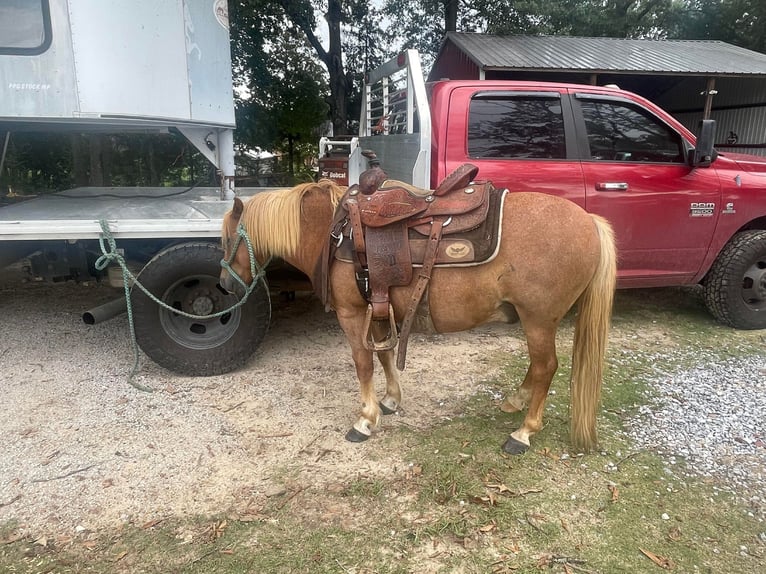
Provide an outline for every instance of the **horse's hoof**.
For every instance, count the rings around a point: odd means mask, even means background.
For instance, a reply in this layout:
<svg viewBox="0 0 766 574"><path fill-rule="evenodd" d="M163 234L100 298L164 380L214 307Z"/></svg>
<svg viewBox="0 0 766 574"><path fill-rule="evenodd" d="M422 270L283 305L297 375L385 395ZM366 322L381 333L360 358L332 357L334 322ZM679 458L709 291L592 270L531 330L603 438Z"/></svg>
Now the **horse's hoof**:
<svg viewBox="0 0 766 574"><path fill-rule="evenodd" d="M349 442L360 443L365 441L370 437L363 433L352 427L346 434L345 437Z"/></svg>
<svg viewBox="0 0 766 574"><path fill-rule="evenodd" d="M528 450L529 446L517 440L512 436L510 436L505 443L502 448L504 452L513 455L519 455L524 453Z"/></svg>
<svg viewBox="0 0 766 574"><path fill-rule="evenodd" d="M389 408L381 402L379 402L379 406L381 411L383 415L391 415L396 413L397 411Z"/></svg>

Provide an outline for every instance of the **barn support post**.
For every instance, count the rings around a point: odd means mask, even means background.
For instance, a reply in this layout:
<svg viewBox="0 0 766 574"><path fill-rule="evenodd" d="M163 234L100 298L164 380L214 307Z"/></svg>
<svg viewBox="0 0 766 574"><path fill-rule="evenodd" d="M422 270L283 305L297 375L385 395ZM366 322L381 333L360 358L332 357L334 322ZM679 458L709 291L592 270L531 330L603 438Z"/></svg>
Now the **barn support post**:
<svg viewBox="0 0 766 574"><path fill-rule="evenodd" d="M703 113L703 119L710 119L711 112L712 106L712 100L713 96L717 94L717 90L715 90L715 78L710 76L707 80L706 90L702 93L705 95L705 101Z"/></svg>

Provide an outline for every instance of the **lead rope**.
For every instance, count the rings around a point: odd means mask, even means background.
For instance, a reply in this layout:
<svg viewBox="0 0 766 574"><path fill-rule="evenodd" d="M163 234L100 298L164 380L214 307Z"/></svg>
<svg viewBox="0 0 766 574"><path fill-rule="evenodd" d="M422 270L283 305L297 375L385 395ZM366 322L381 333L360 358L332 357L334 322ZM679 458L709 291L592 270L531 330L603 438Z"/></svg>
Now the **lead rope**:
<svg viewBox="0 0 766 574"><path fill-rule="evenodd" d="M185 312L169 305L155 296L144 287L129 269L123 256L118 252L115 240L106 220L99 220L102 232L99 236L99 243L102 254L96 261L94 265L97 270L102 271L112 262L118 263L122 270L130 336L134 359L134 363L127 380L128 384L141 391L148 392L153 392L152 388L139 384L133 380L139 369L139 353L135 330L131 297L131 284L136 286L153 301L162 307L178 315L193 319L202 320L216 318L231 312L244 304L257 286L259 281L263 282L267 298L269 293L265 280L265 270L271 260L270 256L261 267L255 258L253 246L244 226L240 223L237 229L237 237L229 260L221 259L221 267L227 270L245 289L244 296L229 308L209 315L197 315ZM253 279L249 286L244 281L231 267L232 262L240 242L244 240L247 248L250 262L250 269Z"/></svg>

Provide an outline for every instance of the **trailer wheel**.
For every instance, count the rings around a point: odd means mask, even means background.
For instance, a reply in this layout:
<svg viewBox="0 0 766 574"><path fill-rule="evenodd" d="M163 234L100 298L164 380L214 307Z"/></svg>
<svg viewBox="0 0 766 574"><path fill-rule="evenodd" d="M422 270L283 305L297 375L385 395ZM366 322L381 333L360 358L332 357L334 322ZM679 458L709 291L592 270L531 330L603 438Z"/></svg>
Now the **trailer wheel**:
<svg viewBox="0 0 766 574"><path fill-rule="evenodd" d="M269 327L271 309L268 291L262 281L245 304L217 318L204 320L191 319L163 308L135 286L131 289L136 337L139 345L146 355L163 367L180 374L196 376L210 376L225 373L242 366L261 343ZM219 286L220 263L223 253L217 245L207 242L194 242L171 246L154 256L138 275L138 281L159 299L174 308L195 315L209 315L231 307L237 300L236 296L225 291Z"/></svg>
<svg viewBox="0 0 766 574"><path fill-rule="evenodd" d="M718 321L735 328L752 330L766 328L766 231L760 230L743 231L734 236L722 250L712 267L705 281L704 297L708 308Z"/></svg>

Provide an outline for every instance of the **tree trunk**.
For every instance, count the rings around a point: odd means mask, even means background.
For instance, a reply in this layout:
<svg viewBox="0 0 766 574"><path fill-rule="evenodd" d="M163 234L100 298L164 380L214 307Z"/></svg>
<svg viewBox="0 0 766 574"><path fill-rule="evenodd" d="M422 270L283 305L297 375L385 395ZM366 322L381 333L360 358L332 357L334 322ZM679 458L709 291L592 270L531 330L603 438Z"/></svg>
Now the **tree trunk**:
<svg viewBox="0 0 766 574"><path fill-rule="evenodd" d="M445 32L453 32L457 30L458 2L458 0L445 0Z"/></svg>
<svg viewBox="0 0 766 574"><path fill-rule="evenodd" d="M329 103L334 130L334 135L345 135L348 129L347 114L348 90L348 82L345 74L342 57L341 29L342 9L341 0L330 0L326 16L329 32L329 49L324 60L329 73L331 94Z"/></svg>
<svg viewBox="0 0 766 574"><path fill-rule="evenodd" d="M328 10L325 16L328 25L329 49L325 50L305 14L301 12L301 6L293 0L281 0L280 3L289 19L304 32L309 43L313 48L327 69L329 76L330 97L328 102L333 123L334 135L345 135L348 131L348 108L349 80L346 76L344 69L341 36L341 23L343 18L342 5L342 0L328 0Z"/></svg>

